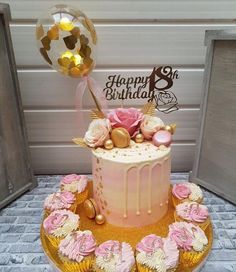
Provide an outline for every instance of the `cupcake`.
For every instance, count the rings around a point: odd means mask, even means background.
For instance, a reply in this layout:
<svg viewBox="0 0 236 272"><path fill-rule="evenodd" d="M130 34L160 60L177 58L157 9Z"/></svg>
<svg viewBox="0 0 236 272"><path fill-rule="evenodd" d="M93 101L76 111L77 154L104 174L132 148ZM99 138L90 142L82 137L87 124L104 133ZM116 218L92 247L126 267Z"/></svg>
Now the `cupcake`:
<svg viewBox="0 0 236 272"><path fill-rule="evenodd" d="M203 199L203 195L202 191L199 186L193 183L183 182L185 183L174 184L172 190L172 197L173 203L175 207L179 204L183 202L190 201L188 202L192 201L196 202L201 203Z"/></svg>
<svg viewBox="0 0 236 272"><path fill-rule="evenodd" d="M88 196L89 191L88 188L88 177L85 175L80 175L72 174L64 176L60 183L60 187L61 191L68 191L74 193L76 196L76 200L77 204L80 204L86 200Z"/></svg>
<svg viewBox="0 0 236 272"><path fill-rule="evenodd" d="M96 242L94 237L91 231L86 230L84 231L76 231L69 234L60 242L58 251L60 259L63 261L63 266L69 271L74 272L78 271L85 272L89 271L92 267L94 258L94 252L96 248Z"/></svg>
<svg viewBox="0 0 236 272"><path fill-rule="evenodd" d="M195 224L184 222L178 222L171 224L169 227L169 237L172 241L176 242L177 246L180 251L180 261L183 267L191 267L195 265L201 261L207 248L208 244L208 240L203 230L199 227L194 225Z"/></svg>
<svg viewBox="0 0 236 272"><path fill-rule="evenodd" d="M179 257L179 251L177 247L176 243L169 238L162 238L154 234L150 234L142 239L136 246L136 259L138 271L149 272L171 272L175 271L178 265Z"/></svg>
<svg viewBox="0 0 236 272"><path fill-rule="evenodd" d="M52 212L56 210L59 210L64 209L69 210L73 212L75 212L76 208L76 201L75 196L73 193L64 191L66 192L58 192L48 195L48 196L45 200L44 204L45 216L46 217Z"/></svg>
<svg viewBox="0 0 236 272"><path fill-rule="evenodd" d="M134 253L131 246L128 243L111 240L110 240L103 243L96 248L95 255L95 259L94 266L92 271L99 272L124 272L135 271L135 262Z"/></svg>
<svg viewBox="0 0 236 272"><path fill-rule="evenodd" d="M73 212L66 210L56 210L51 213L48 217L44 219L43 224L43 231L45 235L51 244L55 247L56 247L60 244L59 243L66 235L75 230L79 227L79 223L80 219L79 215L73 213Z"/></svg>
<svg viewBox="0 0 236 272"><path fill-rule="evenodd" d="M175 221L184 221L192 223L200 227L204 230L207 228L210 223L210 221L208 209L205 205L202 205L196 202L185 202L176 206L176 210L174 214L175 218Z"/></svg>

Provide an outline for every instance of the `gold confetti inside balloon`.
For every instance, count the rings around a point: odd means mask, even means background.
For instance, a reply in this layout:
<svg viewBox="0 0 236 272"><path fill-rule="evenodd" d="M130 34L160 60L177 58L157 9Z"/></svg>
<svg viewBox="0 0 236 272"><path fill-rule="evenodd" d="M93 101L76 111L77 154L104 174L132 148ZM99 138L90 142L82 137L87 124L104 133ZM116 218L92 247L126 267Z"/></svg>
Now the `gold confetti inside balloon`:
<svg viewBox="0 0 236 272"><path fill-rule="evenodd" d="M65 5L56 5L51 9L47 18L43 18L38 20L36 28L36 35L37 43L40 53L48 63L50 65L59 72L72 77L80 77L88 75L91 72L95 65L95 49L97 41L96 31L90 19L82 12L78 10L75 10Z"/></svg>

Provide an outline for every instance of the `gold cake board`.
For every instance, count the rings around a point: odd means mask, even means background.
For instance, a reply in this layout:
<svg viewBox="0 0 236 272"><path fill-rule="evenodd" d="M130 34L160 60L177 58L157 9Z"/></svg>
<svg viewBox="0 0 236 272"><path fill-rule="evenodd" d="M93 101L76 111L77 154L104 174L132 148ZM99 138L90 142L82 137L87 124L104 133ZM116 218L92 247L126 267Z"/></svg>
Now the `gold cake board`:
<svg viewBox="0 0 236 272"><path fill-rule="evenodd" d="M168 211L166 215L160 220L154 224L142 227L136 228L125 228L119 227L106 223L102 225L97 225L94 220L88 219L85 214L83 210L83 205L78 205L77 212L80 216L80 230L91 230L96 239L98 244L102 243L108 240L115 240L128 242L135 249L136 244L145 236L149 234L155 234L164 237L166 237L168 233L168 226L175 221L174 218L174 208L170 199L168 206ZM53 267L58 271L72 271L74 270L69 270L64 267L63 263L58 256L57 251L50 243L45 236L42 230L42 224L41 226L40 236L43 249ZM206 259L211 249L213 240L213 233L212 224L210 224L205 232L209 242L204 254L196 266L192 267L185 267L180 263L176 271L177 272L193 272L197 271L202 266Z"/></svg>

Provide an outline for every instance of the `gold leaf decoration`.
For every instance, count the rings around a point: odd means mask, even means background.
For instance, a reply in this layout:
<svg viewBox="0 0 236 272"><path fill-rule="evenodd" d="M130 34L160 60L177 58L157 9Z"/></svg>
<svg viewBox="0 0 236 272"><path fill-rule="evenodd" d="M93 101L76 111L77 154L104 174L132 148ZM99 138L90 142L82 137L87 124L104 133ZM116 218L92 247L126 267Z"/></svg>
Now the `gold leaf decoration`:
<svg viewBox="0 0 236 272"><path fill-rule="evenodd" d="M102 111L96 110L92 110L91 113L91 118L94 119L104 119L105 117L104 113Z"/></svg>
<svg viewBox="0 0 236 272"><path fill-rule="evenodd" d="M87 146L83 138L73 138L72 140L73 142L81 147L87 147Z"/></svg>
<svg viewBox="0 0 236 272"><path fill-rule="evenodd" d="M141 111L142 113L148 115L152 115L150 116L154 115L155 111L155 106L153 102L150 102L146 103L143 107Z"/></svg>

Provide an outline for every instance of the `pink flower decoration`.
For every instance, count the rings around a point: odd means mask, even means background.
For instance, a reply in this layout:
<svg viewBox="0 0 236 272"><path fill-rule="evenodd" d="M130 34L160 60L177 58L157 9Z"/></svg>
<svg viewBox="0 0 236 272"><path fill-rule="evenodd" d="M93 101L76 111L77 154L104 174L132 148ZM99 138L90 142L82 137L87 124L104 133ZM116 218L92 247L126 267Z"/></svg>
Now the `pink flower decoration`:
<svg viewBox="0 0 236 272"><path fill-rule="evenodd" d="M191 191L189 187L188 187L186 183L182 183L178 184L175 184L173 187L172 192L175 197L179 199L183 199L188 198L188 197L191 193Z"/></svg>
<svg viewBox="0 0 236 272"><path fill-rule="evenodd" d="M177 214L184 219L190 221L200 223L205 221L209 216L208 210L206 206L193 202L187 203L189 202L187 202L177 205L176 210Z"/></svg>
<svg viewBox="0 0 236 272"><path fill-rule="evenodd" d="M101 256L107 258L108 258L113 254L119 254L120 250L120 243L118 241L110 240L103 243L96 248L95 255L97 256Z"/></svg>
<svg viewBox="0 0 236 272"><path fill-rule="evenodd" d="M116 128L121 127L126 129L129 133L131 137L134 137L139 131L140 127L140 123L143 117L143 114L138 110L134 108L127 108L129 109L121 108L116 108L118 109L111 110L109 114L108 113L108 118L110 121L113 129Z"/></svg>
<svg viewBox="0 0 236 272"><path fill-rule="evenodd" d="M145 237L137 244L136 249L141 252L149 253L153 253L156 249L161 248L163 247L163 243L162 238L155 235L156 234L152 234Z"/></svg>
<svg viewBox="0 0 236 272"><path fill-rule="evenodd" d="M84 140L86 144L90 147L94 148L96 147L103 146L106 140L109 139L109 133L111 129L110 121L107 119L96 119L91 122L87 131L85 134Z"/></svg>

